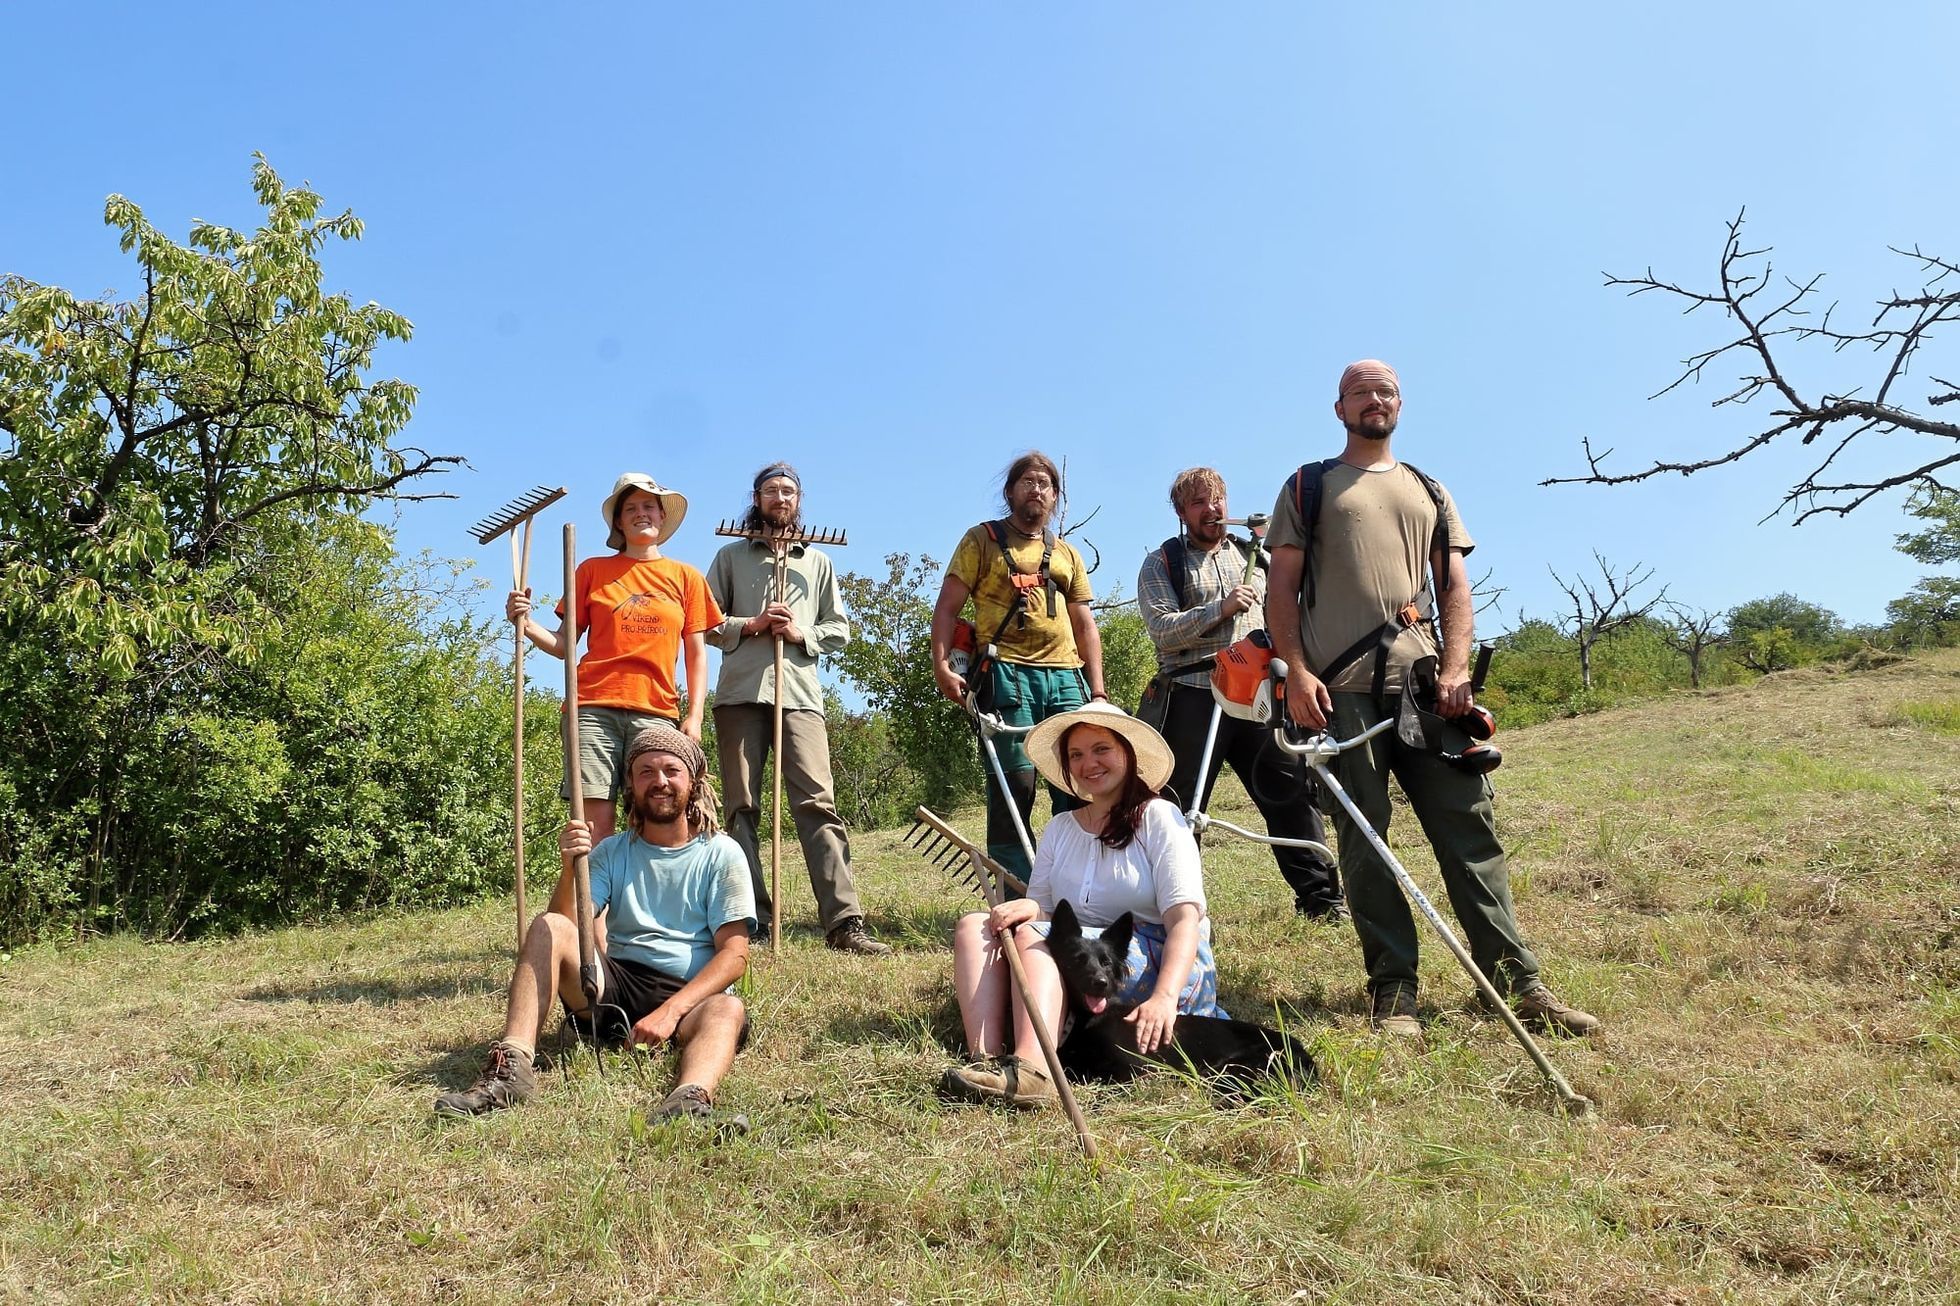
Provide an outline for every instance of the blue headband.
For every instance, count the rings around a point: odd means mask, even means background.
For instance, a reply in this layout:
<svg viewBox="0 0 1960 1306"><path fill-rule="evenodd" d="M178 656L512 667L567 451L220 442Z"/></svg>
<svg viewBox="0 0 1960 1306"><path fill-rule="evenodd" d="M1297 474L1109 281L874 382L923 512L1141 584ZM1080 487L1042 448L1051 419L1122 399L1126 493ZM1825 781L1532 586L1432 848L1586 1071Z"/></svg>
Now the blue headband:
<svg viewBox="0 0 1960 1306"><path fill-rule="evenodd" d="M788 464L779 462L763 469L756 476L751 488L758 493L765 482L776 477L788 478L800 491L800 480L795 471Z"/></svg>

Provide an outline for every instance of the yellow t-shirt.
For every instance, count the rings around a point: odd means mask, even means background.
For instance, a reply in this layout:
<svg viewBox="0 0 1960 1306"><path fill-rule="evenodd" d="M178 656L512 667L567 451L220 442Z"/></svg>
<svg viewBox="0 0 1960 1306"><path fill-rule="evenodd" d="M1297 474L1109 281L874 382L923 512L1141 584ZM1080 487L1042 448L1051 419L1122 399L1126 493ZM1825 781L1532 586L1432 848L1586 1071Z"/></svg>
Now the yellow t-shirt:
<svg viewBox="0 0 1960 1306"><path fill-rule="evenodd" d="M1304 547L1315 603L1302 609L1302 637L1308 663L1317 674L1361 638L1378 630L1424 589L1439 509L1418 476L1401 463L1375 472L1339 462L1323 474L1319 512L1313 541L1305 541L1290 479L1281 489L1265 540L1270 548ZM1385 691L1399 692L1407 666L1436 649L1427 622L1403 629L1388 657ZM1374 662L1372 650L1337 675L1328 688L1365 693L1372 685ZM1446 489L1442 494L1445 548L1467 552L1475 547Z"/></svg>
<svg viewBox="0 0 1960 1306"><path fill-rule="evenodd" d="M1019 664L1074 668L1082 665L1067 612L1069 603L1089 603L1093 598L1081 555L1065 541L1057 538L1048 568L1056 588L1054 617L1048 615L1048 592L1044 585L1025 591L1030 597L1018 615L1008 619L994 644L1002 660ZM967 585L971 593L977 636L984 646L1013 605L1022 601L1010 578L1001 551L984 523L969 529L957 546L947 572ZM1025 538L1008 525L1000 527L1015 570L1025 575L1038 574L1043 545L1041 537Z"/></svg>

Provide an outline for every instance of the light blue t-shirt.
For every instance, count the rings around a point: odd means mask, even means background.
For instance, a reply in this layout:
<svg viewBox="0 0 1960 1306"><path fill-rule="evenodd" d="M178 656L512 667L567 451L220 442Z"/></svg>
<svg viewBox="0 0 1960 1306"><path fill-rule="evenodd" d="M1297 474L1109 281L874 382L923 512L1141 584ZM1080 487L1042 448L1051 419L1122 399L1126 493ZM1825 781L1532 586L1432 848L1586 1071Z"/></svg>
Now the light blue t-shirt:
<svg viewBox="0 0 1960 1306"><path fill-rule="evenodd" d="M611 907L606 926L609 955L649 966L685 981L693 978L714 953L714 935L719 928L731 922L756 920L756 911L748 864L739 846L727 834L700 835L678 848L656 847L629 830L604 839L590 854L589 869L594 914Z"/></svg>

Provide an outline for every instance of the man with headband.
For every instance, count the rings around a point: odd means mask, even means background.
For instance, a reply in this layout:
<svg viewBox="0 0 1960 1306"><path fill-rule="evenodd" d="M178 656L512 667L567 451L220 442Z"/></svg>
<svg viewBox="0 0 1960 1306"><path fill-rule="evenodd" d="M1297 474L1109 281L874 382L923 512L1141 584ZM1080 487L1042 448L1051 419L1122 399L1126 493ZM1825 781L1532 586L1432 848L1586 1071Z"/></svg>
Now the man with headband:
<svg viewBox="0 0 1960 1306"><path fill-rule="evenodd" d="M851 632L831 559L806 542L789 544L784 595L773 595L774 553L762 532L795 530L801 526L801 478L790 464L777 461L756 473L744 527L753 533L722 548L707 569L708 591L726 617L709 638L723 651L713 710L728 829L748 859L761 934L780 905L771 901L758 847L757 830L765 766L774 739L775 640L783 640L783 755L777 761L828 946L861 955L889 955L891 948L871 937L849 868L849 837L835 804L822 690L817 677L817 658L843 650Z"/></svg>
<svg viewBox="0 0 1960 1306"><path fill-rule="evenodd" d="M639 732L627 749L629 822L625 830L592 847L588 823L569 821L560 838L562 869L547 910L533 919L509 988L505 1027L479 1077L468 1089L443 1093L434 1104L438 1115L468 1116L516 1105L535 1094L534 1053L545 1010L555 990L576 1028L609 1043L660 1048L670 1043L681 1051L677 1084L655 1111L654 1120L711 1116L715 1090L750 1034L746 1009L731 988L745 973L755 909L740 848L718 829L702 748L677 728L657 723ZM572 864L588 852L593 912L605 922L598 1012L588 1011L580 983Z"/></svg>
<svg viewBox="0 0 1960 1306"><path fill-rule="evenodd" d="M1468 657L1473 643L1473 605L1464 559L1474 544L1444 487L1390 453L1404 400L1395 371L1379 360L1362 360L1342 372L1334 411L1347 433L1340 457L1304 466L1281 488L1267 538L1273 553L1266 616L1275 655L1287 662L1286 707L1297 725L1348 739L1398 712L1403 684L1419 660L1435 655L1436 714L1460 718L1473 708ZM1548 1031L1587 1035L1600 1026L1595 1017L1563 1003L1539 978L1539 962L1520 937L1504 853L1496 835L1489 778L1403 741L1393 730L1341 755L1335 765L1339 780L1373 827L1386 838L1391 810L1388 778L1394 774L1428 837L1473 958L1526 1022ZM1392 875L1342 810L1336 812L1340 871L1368 972L1373 1026L1387 1034L1417 1039L1417 925ZM1432 580L1443 632L1439 650L1424 616Z"/></svg>

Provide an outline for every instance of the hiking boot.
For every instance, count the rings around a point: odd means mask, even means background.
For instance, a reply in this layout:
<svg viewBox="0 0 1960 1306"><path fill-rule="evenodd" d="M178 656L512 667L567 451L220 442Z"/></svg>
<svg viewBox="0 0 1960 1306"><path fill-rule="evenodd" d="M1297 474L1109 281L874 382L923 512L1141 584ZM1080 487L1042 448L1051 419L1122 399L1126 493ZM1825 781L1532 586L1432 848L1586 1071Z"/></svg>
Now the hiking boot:
<svg viewBox="0 0 1960 1306"><path fill-rule="evenodd" d="M1522 1023L1543 1032L1587 1037L1601 1028L1601 1022L1593 1015L1564 1003L1541 981L1533 980L1511 995L1511 1005Z"/></svg>
<svg viewBox="0 0 1960 1306"><path fill-rule="evenodd" d="M950 1100L987 1104L1007 1101L1008 1093L1007 1065L1015 1060L1011 1057L985 1059L959 1067L950 1067L943 1073L938 1090L941 1096Z"/></svg>
<svg viewBox="0 0 1960 1306"><path fill-rule="evenodd" d="M831 928L826 937L827 946L834 950L865 956L891 956L894 949L870 936L862 917L853 916L845 919Z"/></svg>
<svg viewBox="0 0 1960 1306"><path fill-rule="evenodd" d="M1338 899L1331 902L1296 902L1296 911L1316 923L1328 925L1346 925L1352 923L1352 914L1345 900Z"/></svg>
<svg viewBox="0 0 1960 1306"><path fill-rule="evenodd" d="M435 1100L434 1111L440 1116L468 1117L519 1104L531 1098L537 1091L529 1054L499 1040L490 1045L488 1061L477 1079L468 1089L443 1093Z"/></svg>
<svg viewBox="0 0 1960 1306"><path fill-rule="evenodd" d="M649 1125L657 1125L673 1121L692 1120L713 1120L719 1134L726 1135L746 1132L750 1126L746 1115L718 1116L714 1109L711 1096L705 1087L692 1083L682 1083L675 1087L648 1118Z"/></svg>
<svg viewBox="0 0 1960 1306"><path fill-rule="evenodd" d="M1376 1030L1396 1037L1420 1042L1423 1037L1423 1029L1417 1015L1416 999L1417 989L1415 984L1404 981L1388 981L1374 988L1372 994L1370 1024Z"/></svg>

